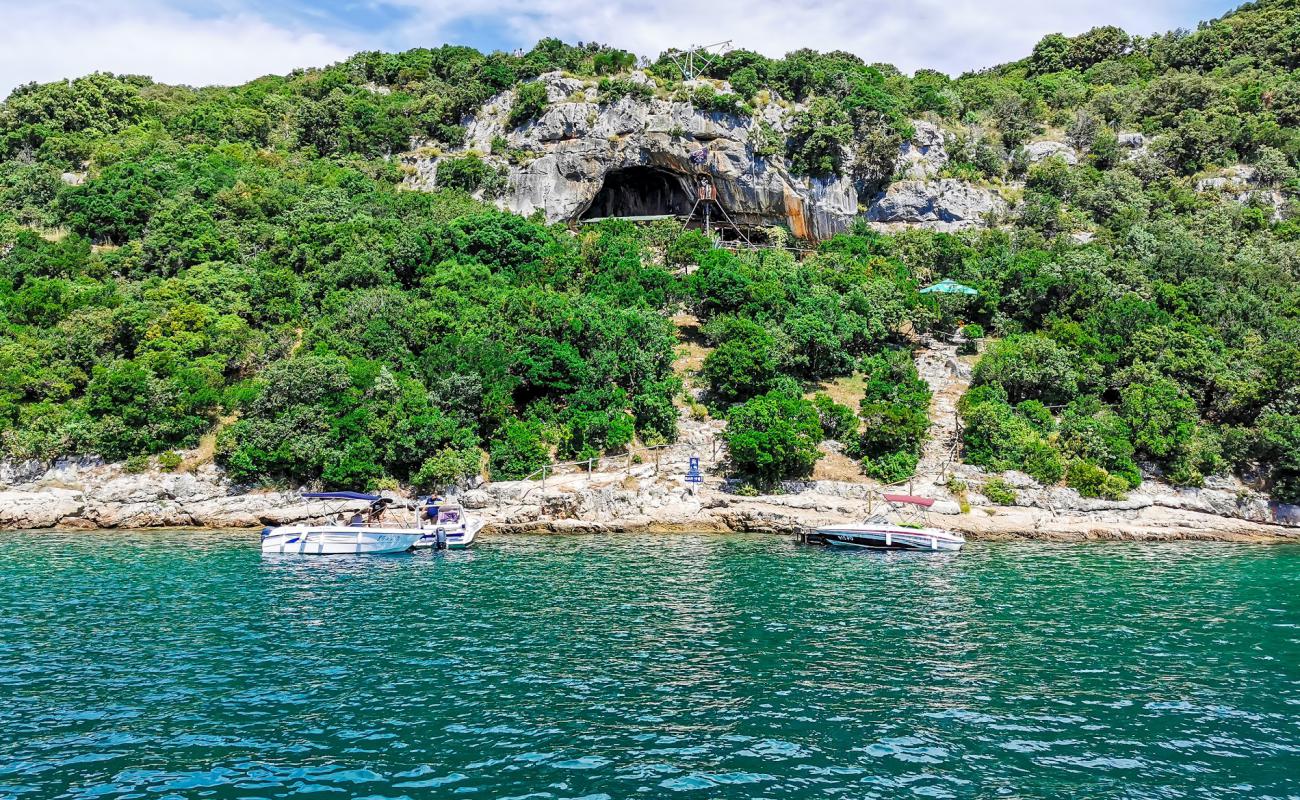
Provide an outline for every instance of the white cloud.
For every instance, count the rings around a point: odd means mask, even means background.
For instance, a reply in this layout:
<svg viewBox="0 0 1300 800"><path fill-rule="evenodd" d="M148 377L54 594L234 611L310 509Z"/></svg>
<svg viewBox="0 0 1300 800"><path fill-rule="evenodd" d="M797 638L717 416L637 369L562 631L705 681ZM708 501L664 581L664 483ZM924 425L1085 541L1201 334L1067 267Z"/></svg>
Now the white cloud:
<svg viewBox="0 0 1300 800"><path fill-rule="evenodd" d="M239 9L201 19L153 2L95 2L91 0L61 0L26 2L0 0L3 27L0 31L0 96L6 95L14 86L31 81L43 82L78 76L99 70L150 75L159 81L200 85L242 82L269 73L285 73L296 67L324 65L344 58L357 48L310 30L292 30L271 23L255 13Z"/></svg>
<svg viewBox="0 0 1300 800"><path fill-rule="evenodd" d="M652 56L669 47L733 39L734 45L776 56L800 47L854 52L870 62L888 62L908 71L927 66L955 74L1025 57L1043 35L1053 32L1077 34L1097 25L1116 24L1133 33L1145 34L1194 23L1203 3L1172 0L1121 3L1084 0L911 0L901 3L888 0L687 0L628 1L624 0L481 0L468 12L464 3L447 0L389 0L420 11L412 17L424 24L420 34L431 38L466 16L495 17L514 32L516 40L527 43L546 35L571 40L597 40Z"/></svg>
<svg viewBox="0 0 1300 800"><path fill-rule="evenodd" d="M297 2L289 8L248 0L0 0L0 95L21 82L54 80L100 70L147 74L162 82L195 84L236 83L302 66L322 66L362 49L395 49L446 42L526 47L545 36L612 44L652 57L668 47L732 39L735 45L776 56L800 47L849 50L870 62L890 62L908 72L925 66L954 74L1024 57L1042 36L1051 32L1078 33L1096 25L1117 24L1136 34L1193 25L1211 0L1154 0L1120 3L1109 0L813 0L638 0L381 0L326 0L317 8ZM475 41L460 41L457 30L474 30ZM203 8L201 15L181 8ZM1225 11L1234 0L1221 0Z"/></svg>

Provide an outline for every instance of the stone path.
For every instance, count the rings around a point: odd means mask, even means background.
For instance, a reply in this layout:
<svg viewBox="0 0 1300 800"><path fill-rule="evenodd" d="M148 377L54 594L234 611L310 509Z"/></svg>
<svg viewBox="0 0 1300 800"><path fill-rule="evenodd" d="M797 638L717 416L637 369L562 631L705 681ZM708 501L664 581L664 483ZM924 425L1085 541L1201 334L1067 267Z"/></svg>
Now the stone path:
<svg viewBox="0 0 1300 800"><path fill-rule="evenodd" d="M925 337L919 344L915 357L918 374L930 386L932 397L929 413L931 427L916 472L917 480L942 484L950 463L956 461L960 434L956 405L970 384L970 363L957 355L957 345Z"/></svg>

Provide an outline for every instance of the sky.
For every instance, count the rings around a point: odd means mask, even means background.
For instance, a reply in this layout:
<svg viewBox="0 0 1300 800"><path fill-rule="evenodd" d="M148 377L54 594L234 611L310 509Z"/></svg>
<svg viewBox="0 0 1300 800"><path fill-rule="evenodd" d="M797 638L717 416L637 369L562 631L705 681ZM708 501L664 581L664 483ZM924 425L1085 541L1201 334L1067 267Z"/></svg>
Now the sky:
<svg viewBox="0 0 1300 800"><path fill-rule="evenodd" d="M801 47L854 52L869 62L889 62L908 72L924 67L954 74L1022 58L1047 33L1077 34L1097 25L1114 24L1141 35L1194 26L1200 20L1217 17L1240 3L1229 0L803 0L344 0L0 0L0 96L29 81L48 82L100 70L149 75L161 82L200 85L240 83L263 75L334 63L360 50L396 50L447 43L471 45L483 50L527 48L544 35L571 41L599 41L653 57L667 48L732 40L733 46L776 56Z"/></svg>

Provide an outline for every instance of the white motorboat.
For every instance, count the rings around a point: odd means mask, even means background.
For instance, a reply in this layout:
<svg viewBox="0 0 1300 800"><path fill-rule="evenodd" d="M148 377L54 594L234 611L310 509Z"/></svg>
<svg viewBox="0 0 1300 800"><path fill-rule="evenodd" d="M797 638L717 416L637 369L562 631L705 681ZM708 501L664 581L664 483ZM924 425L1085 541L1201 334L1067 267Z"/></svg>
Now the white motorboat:
<svg viewBox="0 0 1300 800"><path fill-rule="evenodd" d="M460 548L470 546L482 525L482 520L468 520L458 505L426 506L403 502L403 507L414 512L408 524L386 519L396 501L392 498L354 492L304 492L303 499L333 502L333 507L326 510L323 523L302 523L263 529L261 547L263 553L284 553L318 555L371 554L400 553L419 546L438 547L438 521L442 521L442 546ZM358 507L358 503L368 503L364 509Z"/></svg>
<svg viewBox="0 0 1300 800"><path fill-rule="evenodd" d="M435 498L428 498L420 523L425 533L415 542L414 547L436 549L440 547L448 549L465 549L472 545L477 534L485 524L482 520L469 517L458 504L441 502Z"/></svg>
<svg viewBox="0 0 1300 800"><path fill-rule="evenodd" d="M372 554L399 553L411 549L421 536L421 531L412 529L324 525L318 526L290 525L272 529L263 535L261 546L263 553L283 553L317 555Z"/></svg>
<svg viewBox="0 0 1300 800"><path fill-rule="evenodd" d="M821 527L806 537L806 541L840 547L932 551L960 551L966 541L962 534L933 527L928 524L926 512L934 503L933 499L904 495L885 494L884 499L897 516L909 518L892 521L888 513L874 515L863 523L840 524Z"/></svg>

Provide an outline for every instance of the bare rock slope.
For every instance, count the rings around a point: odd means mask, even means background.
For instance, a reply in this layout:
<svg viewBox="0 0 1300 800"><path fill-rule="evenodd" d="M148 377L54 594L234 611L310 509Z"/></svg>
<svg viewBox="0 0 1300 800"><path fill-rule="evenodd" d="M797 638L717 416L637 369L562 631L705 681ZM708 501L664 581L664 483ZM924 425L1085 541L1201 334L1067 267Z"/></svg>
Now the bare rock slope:
<svg viewBox="0 0 1300 800"><path fill-rule="evenodd" d="M703 110L686 101L629 95L616 99L602 98L595 83L551 72L537 78L547 89L549 105L539 117L515 128L509 120L516 92L510 90L490 100L469 120L466 146L450 154L420 147L403 156L411 189L435 188L441 161L475 152L505 172L505 184L496 202L503 208L524 215L540 213L550 222L605 216L644 216L688 213L696 201L699 177L708 176L726 212L741 226L783 227L802 239L820 239L848 229L855 219L865 217L882 228L916 226L950 231L983 224L1006 206L995 193L956 179L937 179L948 160L944 131L929 122L913 121L914 137L900 147L895 172L903 180L884 191L841 177L816 178L793 174L779 148L763 147L764 138L783 139L798 104L766 103L751 117ZM651 82L643 73L633 73L633 81Z"/></svg>

